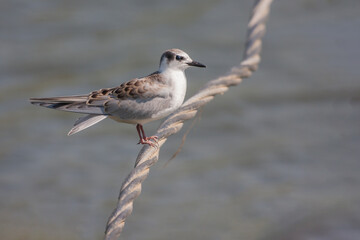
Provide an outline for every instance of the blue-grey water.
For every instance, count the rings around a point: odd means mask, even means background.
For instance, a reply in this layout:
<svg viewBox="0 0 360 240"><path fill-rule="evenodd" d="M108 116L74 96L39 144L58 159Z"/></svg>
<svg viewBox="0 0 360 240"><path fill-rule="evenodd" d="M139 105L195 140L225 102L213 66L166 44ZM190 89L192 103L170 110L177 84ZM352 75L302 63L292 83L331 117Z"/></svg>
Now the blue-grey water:
<svg viewBox="0 0 360 240"><path fill-rule="evenodd" d="M204 108L201 117L189 135L182 151L174 161L163 167L180 144L182 135L189 126L188 122L181 133L171 137L162 148L159 161L151 170L140 197L135 201L133 214L127 220L121 239L179 239L314 240L360 240L360 2L356 0L276 0L273 5L263 46L262 62L258 71L249 79L218 97ZM188 69L188 98L208 81L225 73L241 60L247 24L252 1L219 0L129 1L3 0L0 6L0 239L18 240L65 239L102 239L107 218L116 204L119 189L123 180L131 170L139 149L135 127L107 120L72 137L65 136L78 115L31 106L27 98L79 94L105 87L113 87L132 78L146 75L156 70L161 53L168 48L180 48L188 52L191 57L207 65L207 69ZM145 125L148 134L154 133L161 121Z"/></svg>

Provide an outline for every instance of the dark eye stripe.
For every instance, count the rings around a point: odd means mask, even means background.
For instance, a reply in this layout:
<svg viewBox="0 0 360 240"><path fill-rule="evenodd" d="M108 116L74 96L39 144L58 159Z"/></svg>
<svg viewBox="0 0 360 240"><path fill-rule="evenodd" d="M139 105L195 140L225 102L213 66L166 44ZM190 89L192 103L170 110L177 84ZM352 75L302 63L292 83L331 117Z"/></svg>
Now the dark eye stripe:
<svg viewBox="0 0 360 240"><path fill-rule="evenodd" d="M160 61L160 65L162 61L163 62L164 59L167 59L167 62L174 60L175 56L175 54L169 51L166 51L166 52L162 54Z"/></svg>
<svg viewBox="0 0 360 240"><path fill-rule="evenodd" d="M176 60L180 61L185 59L184 58L184 57L179 55L176 55Z"/></svg>

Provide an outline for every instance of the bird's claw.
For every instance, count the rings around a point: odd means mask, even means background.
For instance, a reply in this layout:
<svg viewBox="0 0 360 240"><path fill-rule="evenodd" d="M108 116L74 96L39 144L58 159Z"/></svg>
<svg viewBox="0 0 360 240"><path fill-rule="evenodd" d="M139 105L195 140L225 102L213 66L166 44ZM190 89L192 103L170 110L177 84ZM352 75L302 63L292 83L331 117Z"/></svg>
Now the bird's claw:
<svg viewBox="0 0 360 240"><path fill-rule="evenodd" d="M159 147L158 141L158 137L156 136L150 136L152 137L147 137L140 139L141 140L137 143L140 144L147 144L151 146L151 147L155 147L155 148Z"/></svg>

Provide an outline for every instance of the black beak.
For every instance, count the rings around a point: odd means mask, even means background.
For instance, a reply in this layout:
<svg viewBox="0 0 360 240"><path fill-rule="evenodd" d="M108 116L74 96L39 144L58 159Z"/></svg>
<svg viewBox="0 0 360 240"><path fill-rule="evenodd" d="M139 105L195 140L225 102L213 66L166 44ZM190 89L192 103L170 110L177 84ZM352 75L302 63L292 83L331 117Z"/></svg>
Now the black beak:
<svg viewBox="0 0 360 240"><path fill-rule="evenodd" d="M189 66L199 67L204 68L206 68L206 66L198 62L194 61L187 63Z"/></svg>

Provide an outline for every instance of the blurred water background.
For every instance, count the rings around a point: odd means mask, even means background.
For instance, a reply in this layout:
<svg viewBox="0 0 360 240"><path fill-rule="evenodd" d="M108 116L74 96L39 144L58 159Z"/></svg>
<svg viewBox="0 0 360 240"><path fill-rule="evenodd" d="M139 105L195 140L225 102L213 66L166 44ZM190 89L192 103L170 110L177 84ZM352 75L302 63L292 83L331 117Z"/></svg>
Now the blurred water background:
<svg viewBox="0 0 360 240"><path fill-rule="evenodd" d="M133 214L127 220L121 239L245 239L249 240L276 239L334 239L351 240L360 239L360 30L360 2L356 0L276 0L273 5L264 44L261 67L253 76L206 106L199 121L189 135L182 152L164 169L164 164L176 150L189 123L187 123L181 133L171 137L161 150L159 162L152 168L141 195L135 202ZM28 104L28 97L43 97L86 93L99 88L116 86L125 81L156 71L161 53L168 48L180 48L189 53L192 58L207 65L207 69L188 69L188 98L208 81L225 73L241 60L248 18L253 1L217 0L127 1L5 0L0 3L0 239L18 240L65 239L102 239L107 218L115 206L121 183L131 170L140 147L135 127L107 120L74 136L65 136L79 115L49 110ZM154 133L160 122L144 125L148 134Z"/></svg>

